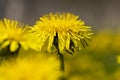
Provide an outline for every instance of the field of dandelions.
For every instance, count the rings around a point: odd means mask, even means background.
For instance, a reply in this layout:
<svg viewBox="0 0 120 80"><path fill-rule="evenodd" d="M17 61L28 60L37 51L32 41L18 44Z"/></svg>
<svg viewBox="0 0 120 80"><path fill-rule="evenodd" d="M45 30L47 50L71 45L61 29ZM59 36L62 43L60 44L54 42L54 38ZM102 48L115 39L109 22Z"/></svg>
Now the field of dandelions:
<svg viewBox="0 0 120 80"><path fill-rule="evenodd" d="M95 30L90 26L86 25L84 21L77 15L77 16L73 14L69 13L50 13L40 17L40 19L32 26L26 25L18 21L14 20L7 19L5 18L0 20L0 80L120 80L120 29L114 33L113 31L109 29L105 29L101 31L96 32L92 33L92 29Z"/></svg>

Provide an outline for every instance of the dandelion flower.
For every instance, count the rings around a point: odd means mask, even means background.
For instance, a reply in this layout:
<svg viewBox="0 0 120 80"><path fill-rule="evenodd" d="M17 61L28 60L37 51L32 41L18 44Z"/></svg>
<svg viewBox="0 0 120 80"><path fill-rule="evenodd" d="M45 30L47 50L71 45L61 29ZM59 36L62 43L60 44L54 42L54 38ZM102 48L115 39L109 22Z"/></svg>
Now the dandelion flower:
<svg viewBox="0 0 120 80"><path fill-rule="evenodd" d="M41 55L36 54L36 56L34 53L34 55L27 57L21 57L23 58L18 57L16 61L15 60L7 61L3 62L1 66L0 67L0 80L58 80L62 75L62 73L59 69L59 63L57 59L53 56L49 57L44 55L39 54Z"/></svg>
<svg viewBox="0 0 120 80"><path fill-rule="evenodd" d="M57 49L61 52L59 53L69 52L67 53L72 53L76 50L80 50L82 46L84 47L88 45L86 41L87 39L91 39L90 35L92 34L91 31L91 27L89 26L85 26L85 23L79 19L78 20L79 16L75 16L74 14L68 13L61 13L63 14L58 13L52 14L54 13L49 13L51 14L47 14L41 17L39 21L37 21L32 30L37 34L40 36L41 42L42 43L44 43L40 45L43 46L46 40L48 40L48 42L47 51L51 51L53 49Z"/></svg>
<svg viewBox="0 0 120 80"><path fill-rule="evenodd" d="M6 47L9 47L9 49L11 52L15 52L16 51L21 47L25 49L26 50L30 48L36 50L40 49L39 48L38 42L39 44L39 42L36 35L35 35L31 32L29 27L24 25L23 24L18 22L14 20L4 19L5 20L0 20L0 49L2 49Z"/></svg>

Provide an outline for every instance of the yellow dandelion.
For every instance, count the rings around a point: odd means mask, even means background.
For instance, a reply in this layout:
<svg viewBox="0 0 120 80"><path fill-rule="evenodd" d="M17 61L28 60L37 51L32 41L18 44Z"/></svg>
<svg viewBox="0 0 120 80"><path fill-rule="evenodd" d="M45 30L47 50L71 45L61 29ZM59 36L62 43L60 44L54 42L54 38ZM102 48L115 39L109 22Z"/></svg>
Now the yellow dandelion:
<svg viewBox="0 0 120 80"><path fill-rule="evenodd" d="M49 57L51 56L48 57L48 56L36 54L36 56L34 53L34 55L27 57L21 57L23 58L18 57L16 61L15 60L7 61L3 62L1 66L0 67L0 80L57 80L62 76L62 72L59 69L59 61L53 56Z"/></svg>
<svg viewBox="0 0 120 80"><path fill-rule="evenodd" d="M31 32L29 27L25 25L22 25L24 24L18 22L14 20L4 19L5 20L0 20L0 49L2 49L6 47L9 47L9 49L11 52L15 52L16 51L21 47L22 47L26 50L30 48L36 50L40 49L39 48L38 42L39 44L39 42L36 35L35 35Z"/></svg>
<svg viewBox="0 0 120 80"><path fill-rule="evenodd" d="M72 53L76 50L80 50L83 45L84 48L87 44L88 45L86 41L87 39L91 39L90 35L92 34L91 31L91 27L89 26L85 26L85 23L79 19L78 20L79 16L75 16L74 14L68 13L61 13L63 14L57 13L54 14L52 13L45 15L41 17L39 21L36 22L36 23L32 29L35 32L40 36L41 42L42 44L41 45L42 47L47 39L48 41L47 51L50 51L55 48L61 52L59 53L69 52L67 53Z"/></svg>

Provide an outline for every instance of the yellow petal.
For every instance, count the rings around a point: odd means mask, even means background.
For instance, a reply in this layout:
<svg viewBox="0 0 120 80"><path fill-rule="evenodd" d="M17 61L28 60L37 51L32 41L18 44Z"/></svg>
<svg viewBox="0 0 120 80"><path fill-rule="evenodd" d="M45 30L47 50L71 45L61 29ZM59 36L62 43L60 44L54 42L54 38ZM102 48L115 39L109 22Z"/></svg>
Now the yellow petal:
<svg viewBox="0 0 120 80"><path fill-rule="evenodd" d="M49 37L49 41L47 50L50 52L50 49L53 43L55 34L53 34Z"/></svg>
<svg viewBox="0 0 120 80"><path fill-rule="evenodd" d="M27 44L27 42L22 42L21 40L20 45L24 48L22 49L28 50L29 48Z"/></svg>
<svg viewBox="0 0 120 80"><path fill-rule="evenodd" d="M0 43L1 43L6 39L6 35L1 35L0 38Z"/></svg>
<svg viewBox="0 0 120 80"><path fill-rule="evenodd" d="M60 52L62 52L63 48L64 50L65 41L63 37L63 34L58 33L58 43L60 44L58 44Z"/></svg>
<svg viewBox="0 0 120 80"><path fill-rule="evenodd" d="M2 49L6 47L10 44L10 40L8 40L4 42L0 47L0 49Z"/></svg>
<svg viewBox="0 0 120 80"><path fill-rule="evenodd" d="M70 36L71 35L67 34L66 45L65 45L67 50L69 50L70 44Z"/></svg>
<svg viewBox="0 0 120 80"><path fill-rule="evenodd" d="M78 43L79 41L74 39L70 39L73 41L75 47L78 47Z"/></svg>
<svg viewBox="0 0 120 80"><path fill-rule="evenodd" d="M19 46L18 42L14 41L12 41L10 47L10 51L12 52L16 51L19 47Z"/></svg>

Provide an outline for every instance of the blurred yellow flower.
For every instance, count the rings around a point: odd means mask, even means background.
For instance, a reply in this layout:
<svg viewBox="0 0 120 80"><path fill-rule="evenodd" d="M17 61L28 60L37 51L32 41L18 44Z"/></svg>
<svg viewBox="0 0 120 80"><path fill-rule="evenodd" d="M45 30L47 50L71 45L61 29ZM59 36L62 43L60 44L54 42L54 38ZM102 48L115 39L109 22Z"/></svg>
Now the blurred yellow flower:
<svg viewBox="0 0 120 80"><path fill-rule="evenodd" d="M0 49L2 49L6 47L9 47L10 51L13 52L17 51L17 50L20 46L24 48L26 50L30 48L36 50L40 49L39 48L38 42L39 44L39 42L36 35L35 35L31 32L29 27L24 25L23 24L13 20L5 19L4 20L0 20Z"/></svg>
<svg viewBox="0 0 120 80"><path fill-rule="evenodd" d="M116 55L117 61L117 63L120 64L120 55L118 55L117 57Z"/></svg>
<svg viewBox="0 0 120 80"><path fill-rule="evenodd" d="M41 43L41 45L42 47L47 39L48 41L47 51L51 51L53 49L59 49L60 52L63 53L65 52L72 53L76 50L80 50L82 45L84 48L87 44L86 39L91 39L90 35L92 34L91 31L90 26L85 26L85 23L77 18L79 18L79 16L75 16L74 14L68 13L61 13L63 14L58 13L52 14L54 13L50 13L48 14L47 14L41 17L39 21L38 20L32 29L35 33L36 32L40 37L42 45Z"/></svg>
<svg viewBox="0 0 120 80"><path fill-rule="evenodd" d="M120 39L120 32L118 33L114 35L116 36L113 36L113 41L111 42L115 42L111 44L113 45L111 45L113 49L119 52L120 52L120 41L119 43Z"/></svg>
<svg viewBox="0 0 120 80"><path fill-rule="evenodd" d="M0 80L57 80L62 76L62 72L60 72L59 67L59 62L56 58L52 56L53 57L48 56L50 57L43 55L39 54L35 55L34 53L34 55L27 57L21 57L23 58L18 57L16 61L14 60L8 61L4 61L0 67Z"/></svg>
<svg viewBox="0 0 120 80"><path fill-rule="evenodd" d="M94 39L89 43L93 46L89 47L91 50L97 50L99 52L105 50L110 47L110 46L112 42L112 37L113 39L112 34L112 32L106 30L104 31L98 31L100 32L96 34L98 35L94 35L92 38ZM97 52L97 54L98 54L98 53Z"/></svg>

